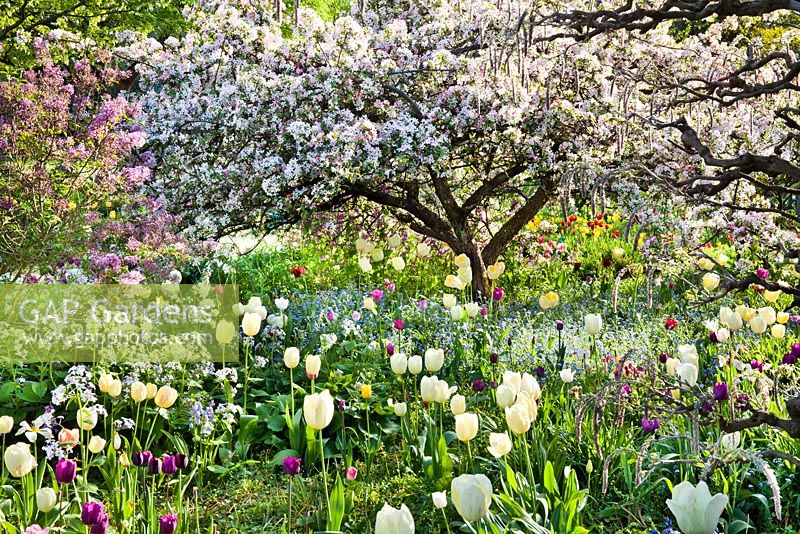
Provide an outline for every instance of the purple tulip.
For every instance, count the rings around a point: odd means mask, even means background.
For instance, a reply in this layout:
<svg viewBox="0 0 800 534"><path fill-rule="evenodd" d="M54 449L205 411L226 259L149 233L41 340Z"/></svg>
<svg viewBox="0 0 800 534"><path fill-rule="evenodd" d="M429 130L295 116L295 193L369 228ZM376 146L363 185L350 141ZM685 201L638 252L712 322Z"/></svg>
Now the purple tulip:
<svg viewBox="0 0 800 534"><path fill-rule="evenodd" d="M109 516L105 512L101 512L97 518L96 522L91 525L90 532L92 534L104 534L108 531L109 521Z"/></svg>
<svg viewBox="0 0 800 534"><path fill-rule="evenodd" d="M382 290L378 289L374 289L371 293L372 298L376 301L380 301L383 297L384 293Z"/></svg>
<svg viewBox="0 0 800 534"><path fill-rule="evenodd" d="M544 377L546 372L544 367L540 365L536 367L535 372L538 377Z"/></svg>
<svg viewBox="0 0 800 534"><path fill-rule="evenodd" d="M493 294L493 300L496 302L500 302L504 296L504 292L503 288L498 286L494 289Z"/></svg>
<svg viewBox="0 0 800 534"><path fill-rule="evenodd" d="M647 419L644 415L641 422L642 429L646 432L650 433L654 433L660 426L660 421L657 419Z"/></svg>
<svg viewBox="0 0 800 534"><path fill-rule="evenodd" d="M401 319L395 319L393 323L394 328L397 330L403 330L405 327L405 322Z"/></svg>
<svg viewBox="0 0 800 534"><path fill-rule="evenodd" d="M791 354L792 354L797 357L800 357L800 343L793 343L791 346Z"/></svg>
<svg viewBox="0 0 800 534"><path fill-rule="evenodd" d="M387 354L388 356L392 356L394 354L395 350L395 345L392 343L387 343L386 348Z"/></svg>
<svg viewBox="0 0 800 534"><path fill-rule="evenodd" d="M783 364L789 365L793 365L797 363L798 359L798 357L793 353L787 353L787 354L783 356L782 361Z"/></svg>
<svg viewBox="0 0 800 534"><path fill-rule="evenodd" d="M151 457L148 466L148 474L154 475L158 474L162 471L163 467L163 463L162 459L155 457Z"/></svg>
<svg viewBox="0 0 800 534"><path fill-rule="evenodd" d="M187 455L182 454L178 453L178 454L174 455L176 467L182 470L188 468L189 463L189 459Z"/></svg>
<svg viewBox="0 0 800 534"><path fill-rule="evenodd" d="M475 392L480 392L485 390L486 388L486 384L483 380L479 379L476 379L473 383L472 387Z"/></svg>
<svg viewBox="0 0 800 534"><path fill-rule="evenodd" d="M159 522L160 534L172 534L176 531L178 520L177 515L173 514L169 514L161 517Z"/></svg>
<svg viewBox="0 0 800 534"><path fill-rule="evenodd" d="M131 460L134 466L141 467L148 467L149 463L153 456L149 450L147 451L141 451L133 453Z"/></svg>
<svg viewBox="0 0 800 534"><path fill-rule="evenodd" d="M103 504L95 501L84 502L82 506L81 516L81 520L85 525L90 526L96 524L102 515L105 515L105 510Z"/></svg>
<svg viewBox="0 0 800 534"><path fill-rule="evenodd" d="M659 359L660 363L665 364L669 358L669 356L667 353L661 352L659 355Z"/></svg>
<svg viewBox="0 0 800 534"><path fill-rule="evenodd" d="M758 268L756 271L756 276L763 280L766 280L769 276L769 272L767 269L763 268Z"/></svg>
<svg viewBox="0 0 800 534"><path fill-rule="evenodd" d="M325 316L328 321L334 321L336 317L335 313L333 311L330 311L326 312Z"/></svg>
<svg viewBox="0 0 800 534"><path fill-rule="evenodd" d="M337 402L337 407L339 410L340 411L345 411L347 407L347 404L345 400L341 399L340 398Z"/></svg>
<svg viewBox="0 0 800 534"><path fill-rule="evenodd" d="M301 465L302 460L300 458L291 456L286 456L283 461L283 469L286 474L291 475L297 475L300 473Z"/></svg>
<svg viewBox="0 0 800 534"><path fill-rule="evenodd" d="M750 364L751 368L754 370L762 371L763 372L764 363L757 360L752 360Z"/></svg>
<svg viewBox="0 0 800 534"><path fill-rule="evenodd" d="M496 364L497 363L499 359L499 355L496 353L491 353L490 356L490 361L492 364Z"/></svg>
<svg viewBox="0 0 800 534"><path fill-rule="evenodd" d="M428 306L428 302L424 299L419 301L418 306L419 311L424 311Z"/></svg>
<svg viewBox="0 0 800 534"><path fill-rule="evenodd" d="M718 338L716 333L715 331L711 331L709 334L709 338L712 343L716 343L718 342Z"/></svg>
<svg viewBox="0 0 800 534"><path fill-rule="evenodd" d="M174 474L177 470L176 458L172 455L165 455L163 458L162 470L164 474Z"/></svg>
<svg viewBox="0 0 800 534"><path fill-rule="evenodd" d="M486 317L488 314L488 307L485 305L483 305L480 310L480 314L482 317Z"/></svg>
<svg viewBox="0 0 800 534"><path fill-rule="evenodd" d="M716 382L713 387L713 396L715 400L721 402L727 400L729 397L729 388L727 382Z"/></svg>
<svg viewBox="0 0 800 534"><path fill-rule="evenodd" d="M708 414L712 413L714 410L714 404L710 401L711 400L705 399L700 406L700 412L707 415Z"/></svg>
<svg viewBox="0 0 800 534"><path fill-rule="evenodd" d="M556 327L557 331L561 331L564 329L564 325L563 321L559 320L557 320L556 323Z"/></svg>
<svg viewBox="0 0 800 534"><path fill-rule="evenodd" d="M75 480L77 464L73 461L68 459L59 459L56 465L55 474L56 481L62 484L70 484Z"/></svg>

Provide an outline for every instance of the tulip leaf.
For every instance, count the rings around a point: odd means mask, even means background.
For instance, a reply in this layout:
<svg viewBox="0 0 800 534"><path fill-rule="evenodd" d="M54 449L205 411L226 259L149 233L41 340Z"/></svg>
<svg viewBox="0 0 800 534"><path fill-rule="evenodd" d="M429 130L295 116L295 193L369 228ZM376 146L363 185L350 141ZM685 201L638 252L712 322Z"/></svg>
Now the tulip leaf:
<svg viewBox="0 0 800 534"><path fill-rule="evenodd" d="M339 531L345 516L346 504L344 485L340 475L337 474L336 482L330 496L328 515L327 530L334 531Z"/></svg>

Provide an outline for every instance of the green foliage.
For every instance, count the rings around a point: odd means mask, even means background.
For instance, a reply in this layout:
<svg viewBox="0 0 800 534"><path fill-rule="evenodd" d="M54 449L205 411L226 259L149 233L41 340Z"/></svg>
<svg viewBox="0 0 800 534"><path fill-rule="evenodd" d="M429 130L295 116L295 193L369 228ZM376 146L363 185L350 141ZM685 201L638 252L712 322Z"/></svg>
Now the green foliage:
<svg viewBox="0 0 800 534"><path fill-rule="evenodd" d="M157 39L163 39L171 35L180 35L186 31L187 24L181 13L182 8L194 0L0 0L0 43L2 47L0 61L7 72L30 66L33 60L32 39L46 35L55 29L69 32L79 38L90 38L102 47L113 43L118 32L127 30L145 33Z"/></svg>

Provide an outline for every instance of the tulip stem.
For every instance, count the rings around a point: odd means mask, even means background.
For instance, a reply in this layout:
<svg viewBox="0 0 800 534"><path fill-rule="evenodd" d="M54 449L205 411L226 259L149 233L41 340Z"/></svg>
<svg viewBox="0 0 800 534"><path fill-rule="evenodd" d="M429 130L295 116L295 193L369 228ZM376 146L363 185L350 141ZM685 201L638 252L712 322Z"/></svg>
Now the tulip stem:
<svg viewBox="0 0 800 534"><path fill-rule="evenodd" d="M446 526L447 532L449 534L451 534L451 531L449 526L449 522L444 508L441 508L442 514L443 514L444 522Z"/></svg>
<svg viewBox="0 0 800 534"><path fill-rule="evenodd" d="M330 499L328 489L327 478L327 474L324 455L324 446L323 441L322 430L319 431L320 449L321 459L322 463L323 479L324 486L327 506L326 513L327 518L326 523L330 524Z"/></svg>
<svg viewBox="0 0 800 534"><path fill-rule="evenodd" d="M287 527L289 532L291 532L292 520L292 478L290 474L289 479L288 505L288 510Z"/></svg>

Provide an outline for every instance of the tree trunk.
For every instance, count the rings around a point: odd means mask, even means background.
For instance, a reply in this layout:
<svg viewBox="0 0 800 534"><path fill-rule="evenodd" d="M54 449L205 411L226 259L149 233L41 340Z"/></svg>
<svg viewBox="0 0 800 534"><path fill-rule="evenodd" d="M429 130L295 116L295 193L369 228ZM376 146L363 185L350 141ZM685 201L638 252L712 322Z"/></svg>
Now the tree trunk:
<svg viewBox="0 0 800 534"><path fill-rule="evenodd" d="M491 288L487 273L486 267L481 254L477 247L472 243L465 252L470 259L472 274L472 296L474 301L478 302L484 299L491 298Z"/></svg>

